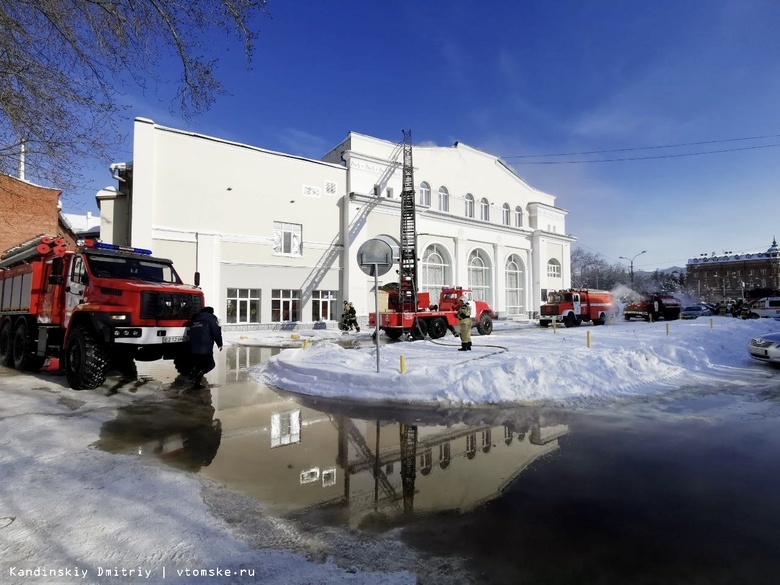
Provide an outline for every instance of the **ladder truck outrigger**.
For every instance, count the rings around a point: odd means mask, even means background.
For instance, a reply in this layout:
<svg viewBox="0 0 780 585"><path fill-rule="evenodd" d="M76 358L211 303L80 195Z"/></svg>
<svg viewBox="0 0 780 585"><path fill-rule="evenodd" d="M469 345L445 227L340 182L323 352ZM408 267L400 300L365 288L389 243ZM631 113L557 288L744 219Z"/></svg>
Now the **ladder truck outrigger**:
<svg viewBox="0 0 780 585"><path fill-rule="evenodd" d="M405 333L409 339L420 340L428 336L432 339L442 338L449 331L455 333L455 328L458 324L457 311L462 296L470 303L473 323L481 335L489 335L493 329L493 321L497 316L486 301L474 299L473 291L460 287L443 287L439 295L438 304L431 304L430 292L418 292L418 285L416 213L412 153L411 130L405 130L403 144L403 187L401 195L401 219L399 257L399 285L388 292L388 310L379 313L379 327L390 339L398 339ZM376 313L369 313L369 325L376 328Z"/></svg>
<svg viewBox="0 0 780 585"><path fill-rule="evenodd" d="M136 374L135 361L173 359L178 373L187 374L191 369L191 357L187 341L188 320L204 306L204 297L200 288L182 283L170 260L152 256L151 251L86 240L70 251L62 239L43 235L15 246L0 257L0 365L30 371L40 369L48 358L57 358L72 389L93 389L103 384L110 369L129 376Z"/></svg>

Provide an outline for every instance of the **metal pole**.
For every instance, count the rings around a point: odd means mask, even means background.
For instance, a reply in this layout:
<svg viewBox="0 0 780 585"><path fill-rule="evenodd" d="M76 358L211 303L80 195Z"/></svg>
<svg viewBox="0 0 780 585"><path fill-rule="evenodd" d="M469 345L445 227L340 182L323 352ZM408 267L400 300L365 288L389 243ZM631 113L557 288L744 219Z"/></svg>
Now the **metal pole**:
<svg viewBox="0 0 780 585"><path fill-rule="evenodd" d="M380 328L379 327L379 322L381 318L378 302L379 297L378 292L378 264L374 263L373 266L373 271L375 279L375 313L376 317L375 322L375 334L374 332L376 351L376 372L380 373L380 360L379 337Z"/></svg>

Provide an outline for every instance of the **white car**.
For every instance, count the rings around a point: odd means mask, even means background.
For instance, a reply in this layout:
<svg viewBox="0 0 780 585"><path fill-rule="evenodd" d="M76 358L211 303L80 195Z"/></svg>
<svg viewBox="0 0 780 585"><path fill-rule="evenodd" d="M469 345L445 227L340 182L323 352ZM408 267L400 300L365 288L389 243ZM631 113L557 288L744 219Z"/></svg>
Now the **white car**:
<svg viewBox="0 0 780 585"><path fill-rule="evenodd" d="M681 313L681 319L695 319L702 316L711 316L712 314L709 308L702 305L693 305L684 307Z"/></svg>
<svg viewBox="0 0 780 585"><path fill-rule="evenodd" d="M780 364L780 332L774 332L760 335L751 339L748 345L748 350L751 357L757 360Z"/></svg>

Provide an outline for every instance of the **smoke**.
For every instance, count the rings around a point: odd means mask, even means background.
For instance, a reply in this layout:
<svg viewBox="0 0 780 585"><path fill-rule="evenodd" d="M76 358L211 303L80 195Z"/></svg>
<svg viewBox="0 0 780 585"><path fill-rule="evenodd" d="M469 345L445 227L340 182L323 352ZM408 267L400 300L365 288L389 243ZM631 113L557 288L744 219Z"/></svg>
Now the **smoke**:
<svg viewBox="0 0 780 585"><path fill-rule="evenodd" d="M629 287L621 284L618 284L610 291L613 297L617 300L624 300L630 302L634 302L640 300L641 296L640 294Z"/></svg>

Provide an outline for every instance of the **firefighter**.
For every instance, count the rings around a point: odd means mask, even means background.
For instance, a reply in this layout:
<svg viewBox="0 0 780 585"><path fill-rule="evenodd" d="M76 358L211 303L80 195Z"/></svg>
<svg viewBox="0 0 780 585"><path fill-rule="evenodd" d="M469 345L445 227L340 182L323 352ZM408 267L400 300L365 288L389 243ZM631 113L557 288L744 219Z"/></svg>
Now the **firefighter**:
<svg viewBox="0 0 780 585"><path fill-rule="evenodd" d="M193 377L193 385L191 389L203 388L202 381L204 375L214 369L216 365L213 356L213 347L215 343L221 352L223 348L223 342L219 322L215 315L213 307L203 307L200 312L195 315L190 323L188 335L190 348L194 362Z"/></svg>
<svg viewBox="0 0 780 585"><path fill-rule="evenodd" d="M457 351L471 351L471 329L472 325L471 310L468 300L465 296L461 296L457 314L459 322L461 344L461 348Z"/></svg>
<svg viewBox="0 0 780 585"><path fill-rule="evenodd" d="M344 303L344 310L342 314L342 331L349 331L354 327L357 333L361 331L356 318L356 311L352 303L345 300Z"/></svg>

